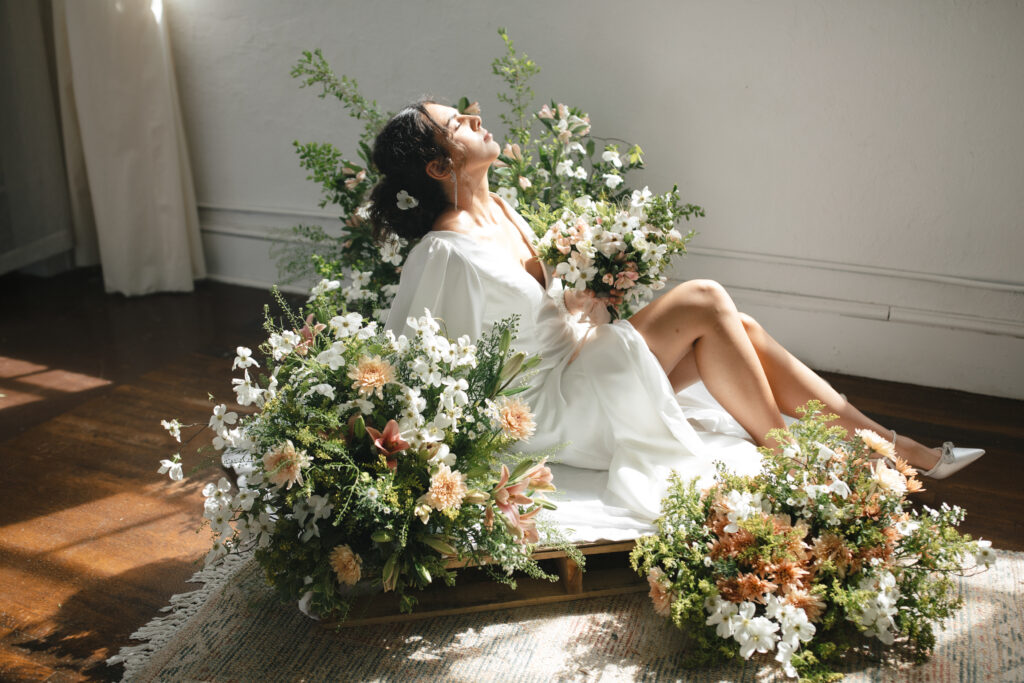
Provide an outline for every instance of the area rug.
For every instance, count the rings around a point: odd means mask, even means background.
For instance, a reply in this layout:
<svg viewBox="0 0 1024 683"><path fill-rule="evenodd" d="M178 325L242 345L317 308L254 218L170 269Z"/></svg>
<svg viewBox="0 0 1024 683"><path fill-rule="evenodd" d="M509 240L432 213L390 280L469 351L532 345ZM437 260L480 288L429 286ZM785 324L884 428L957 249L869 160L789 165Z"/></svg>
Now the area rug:
<svg viewBox="0 0 1024 683"><path fill-rule="evenodd" d="M264 582L260 568L248 558L234 557L220 569L200 571L192 580L206 584L197 591L175 597L162 615L132 636L144 643L124 649L109 662L125 665L125 681L499 681L503 683L561 680L577 681L787 681L769 659L755 659L729 667L695 670L680 667L687 644L683 635L655 615L644 593L490 612L329 631L301 614L293 605L282 604ZM846 664L846 680L860 682L937 682L1024 681L1024 553L1000 551L997 564L990 571L959 580L966 607L944 624L932 659L922 666L893 666L860 654Z"/></svg>

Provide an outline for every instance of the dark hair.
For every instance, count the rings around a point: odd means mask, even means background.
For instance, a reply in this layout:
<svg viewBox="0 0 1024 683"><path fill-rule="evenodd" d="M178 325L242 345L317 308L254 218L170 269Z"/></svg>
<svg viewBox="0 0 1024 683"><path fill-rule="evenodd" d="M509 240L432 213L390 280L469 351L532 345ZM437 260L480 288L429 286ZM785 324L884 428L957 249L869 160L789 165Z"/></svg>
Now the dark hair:
<svg viewBox="0 0 1024 683"><path fill-rule="evenodd" d="M453 167L452 158L444 143L451 138L449 131L431 118L425 106L435 101L424 99L406 107L387 122L376 137L372 152L372 160L381 176L371 192L369 214L374 227L374 238L381 240L391 233L408 240L417 240L431 230L438 216L450 205L441 182L427 175L426 166L430 161L438 160L444 171ZM398 194L403 190L418 201L418 206L402 210L398 205Z"/></svg>

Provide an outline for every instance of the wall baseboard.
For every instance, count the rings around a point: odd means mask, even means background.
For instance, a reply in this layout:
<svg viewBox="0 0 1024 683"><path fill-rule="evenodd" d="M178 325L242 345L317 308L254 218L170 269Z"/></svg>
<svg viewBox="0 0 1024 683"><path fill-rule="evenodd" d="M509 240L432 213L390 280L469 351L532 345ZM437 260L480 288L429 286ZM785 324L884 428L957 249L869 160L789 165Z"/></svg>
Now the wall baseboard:
<svg viewBox="0 0 1024 683"><path fill-rule="evenodd" d="M886 268L712 248L694 248L675 270L675 281L708 277L724 284L741 309L753 315L783 344L809 365L821 370L1024 399L1024 283L987 281L974 278L902 271ZM199 209L209 279L246 286L267 288L281 279L269 255L270 244L291 240L289 227L299 224L318 224L329 232L341 232L341 222L324 212L203 205ZM311 281L281 285L282 292L307 292Z"/></svg>

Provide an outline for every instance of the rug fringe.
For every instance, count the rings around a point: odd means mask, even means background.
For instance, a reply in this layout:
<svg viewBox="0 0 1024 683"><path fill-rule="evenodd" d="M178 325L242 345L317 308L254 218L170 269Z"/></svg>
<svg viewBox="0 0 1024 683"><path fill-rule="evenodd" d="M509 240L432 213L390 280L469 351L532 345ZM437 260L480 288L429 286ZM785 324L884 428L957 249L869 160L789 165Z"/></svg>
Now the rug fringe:
<svg viewBox="0 0 1024 683"><path fill-rule="evenodd" d="M222 588L252 557L254 553L250 551L229 555L216 565L202 569L189 578L187 583L203 583L202 587L190 592L173 595L161 612L169 612L168 616L157 616L130 635L131 640L146 641L137 645L121 647L118 654L106 659L107 665L123 664L125 671L122 681L132 680L137 673L144 669L152 655L164 648L181 629L199 610L215 592Z"/></svg>

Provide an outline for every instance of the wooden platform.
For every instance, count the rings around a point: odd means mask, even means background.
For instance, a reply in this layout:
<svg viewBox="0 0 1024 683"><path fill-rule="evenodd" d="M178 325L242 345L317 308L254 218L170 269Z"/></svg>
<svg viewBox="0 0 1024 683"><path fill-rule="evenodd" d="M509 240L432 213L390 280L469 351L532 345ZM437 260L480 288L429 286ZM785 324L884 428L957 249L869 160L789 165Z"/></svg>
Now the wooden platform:
<svg viewBox="0 0 1024 683"><path fill-rule="evenodd" d="M644 591L648 589L647 582L629 568L627 555L634 545L634 541L585 544L578 546L587 559L585 572L561 550L543 549L532 555L551 573L557 573L560 581L554 582L522 576L517 578L517 590L492 581L479 567L463 562L452 562L450 567L460 567L457 584L452 587L437 585L418 594L419 603L411 614L400 613L397 597L392 594L376 593L362 597L354 605L348 619L343 622L324 622L326 628L348 627L537 605Z"/></svg>

